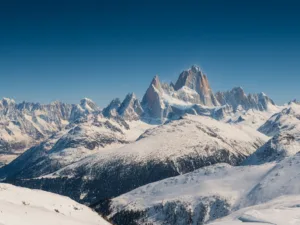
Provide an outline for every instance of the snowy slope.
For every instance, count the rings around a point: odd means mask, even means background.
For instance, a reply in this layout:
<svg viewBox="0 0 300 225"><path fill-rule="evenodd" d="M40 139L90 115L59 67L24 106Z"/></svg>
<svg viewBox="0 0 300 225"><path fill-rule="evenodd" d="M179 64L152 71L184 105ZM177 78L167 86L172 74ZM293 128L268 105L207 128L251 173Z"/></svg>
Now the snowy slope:
<svg viewBox="0 0 300 225"><path fill-rule="evenodd" d="M274 161L279 161L287 157L292 156L299 152L300 150L300 133L296 133L292 134L289 132L283 132L281 133L276 135L272 138L244 161L242 165L254 165L261 164Z"/></svg>
<svg viewBox="0 0 300 225"><path fill-rule="evenodd" d="M165 223L177 225L194 224L199 224L225 216L229 214L233 208L238 206L243 197L248 194L274 165L270 164L264 166L242 167L233 167L226 164L219 164L212 166L203 168L187 174L164 180L141 187L130 192L113 199L110 205L110 219L118 224L122 224L122 216L134 211L138 216L140 212L142 216L136 218L132 217L138 224L148 224L146 223L161 224Z"/></svg>
<svg viewBox="0 0 300 225"><path fill-rule="evenodd" d="M233 213L226 217L208 224L213 225L243 225L247 224L252 225L263 225L267 224L286 225L295 225L300 224L300 209L299 205L300 199L300 195L294 196L283 196L269 202L242 209L238 211Z"/></svg>
<svg viewBox="0 0 300 225"><path fill-rule="evenodd" d="M69 165L54 171L48 168L49 163L37 170L43 171L42 177L38 177L36 173L32 173L32 166L27 164L27 167L18 166L21 170L17 178L15 174L11 174L8 166L5 170L0 170L4 175L8 173L7 179L12 182L22 186L33 187L55 192L60 194L67 195L79 201L91 203L122 194L142 185L163 179L192 171L201 167L221 162L225 162L234 165L240 163L260 146L266 142L268 138L255 130L250 128L238 128L222 122L206 117L193 116L189 115L182 119L177 121L172 121L168 123L146 131L136 142L128 144L120 148L110 149L97 152ZM22 176L32 179L21 180ZM63 190L61 186L65 187Z"/></svg>
<svg viewBox="0 0 300 225"><path fill-rule="evenodd" d="M295 154L300 151L300 105L296 103L292 102L286 106L279 112L270 117L258 130L263 133L269 136L273 136L268 142L259 149L250 157L243 164L261 164L266 162L282 160L284 158Z"/></svg>
<svg viewBox="0 0 300 225"><path fill-rule="evenodd" d="M82 99L79 104L67 104L55 101L49 104L44 105L37 103L22 102L17 104L14 100L5 98L0 101L0 166L7 163L29 148L40 143L48 138L52 135L64 129L69 123L78 122L83 119L86 115L100 111L98 108L90 99Z"/></svg>
<svg viewBox="0 0 300 225"><path fill-rule="evenodd" d="M296 133L300 133L300 105L296 103L292 102L290 104L281 111L275 114L262 125L259 129L259 131L269 136L273 136L280 133L281 132L288 132L291 134Z"/></svg>
<svg viewBox="0 0 300 225"><path fill-rule="evenodd" d="M89 115L86 121L78 124L70 124L63 130L52 135L50 138L40 144L29 149L19 157L6 166L0 169L0 178L3 179L6 177L14 178L26 178L43 175L55 171L81 159L89 155L104 151L108 149L120 147L127 143L131 142L137 139L139 135L151 126L140 121L134 121L127 123L122 120L117 120L105 118L100 115Z"/></svg>
<svg viewBox="0 0 300 225"><path fill-rule="evenodd" d="M7 184L0 184L0 225L7 225L59 225L108 225L110 224L86 206L79 204L69 198L46 192L17 187Z"/></svg>
<svg viewBox="0 0 300 225"><path fill-rule="evenodd" d="M299 172L300 168L300 154L288 157L279 162L267 163L256 166L250 166L234 167L224 164L219 164L212 166L203 168L187 174L167 179L141 187L130 192L115 198L110 203L110 213L109 217L118 224L122 224L120 222L125 215L138 224L147 224L147 222L155 224L161 224L165 223L174 224L197 224L212 221L218 218L223 217L235 211L240 210L232 215L241 215L241 218L249 222L266 220L273 221L277 220L283 224L279 217L270 218L270 213L275 213L273 208L279 207L280 201L275 200L282 196L289 196L300 195L300 190L299 186L300 178ZM293 207L298 208L299 203L287 206L287 211L291 211ZM263 213L251 213L251 209L259 209L263 209ZM294 216L300 210L296 209L290 216ZM282 212L283 216L285 208L281 208ZM247 212L248 218L243 212ZM256 207L249 208L251 205Z"/></svg>
<svg viewBox="0 0 300 225"><path fill-rule="evenodd" d="M230 112L226 114L225 115L223 119L222 117L222 121L226 121L228 123L239 126L248 126L257 129L261 127L267 120L275 114L281 111L284 108L281 106L273 106L266 109L268 110L262 111L254 109L245 110L241 108L238 109L234 112Z"/></svg>

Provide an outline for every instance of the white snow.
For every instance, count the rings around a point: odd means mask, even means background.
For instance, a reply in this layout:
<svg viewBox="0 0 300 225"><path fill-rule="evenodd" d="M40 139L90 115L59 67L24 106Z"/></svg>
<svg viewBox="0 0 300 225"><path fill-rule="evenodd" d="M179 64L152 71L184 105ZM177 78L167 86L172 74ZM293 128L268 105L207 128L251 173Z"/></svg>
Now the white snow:
<svg viewBox="0 0 300 225"><path fill-rule="evenodd" d="M236 127L207 117L187 115L184 119L172 122L146 131L138 141L126 145L120 148L110 149L93 154L56 172L55 176L59 176L62 170L65 175L67 170L68 177L72 176L71 170L84 165L87 168L91 168L95 169L115 159L120 159L125 163L145 163L150 160L165 162L168 161L173 161L176 166L176 160L195 154L201 157L205 158L218 153L219 150L227 149L233 155L237 157L243 155L247 156L254 152L258 146L264 144L269 138L254 129L247 127ZM54 177L51 173L49 176Z"/></svg>
<svg viewBox="0 0 300 225"><path fill-rule="evenodd" d="M165 101L164 105L170 105L180 109L186 109L191 107L195 104L193 104L189 102L184 101L177 98L175 98L165 93L163 93L162 96L164 103Z"/></svg>
<svg viewBox="0 0 300 225"><path fill-rule="evenodd" d="M242 109L241 110L237 110L234 114L230 114L223 119L221 120L226 121L231 121L228 123L234 124L238 126L249 126L255 129L257 129L261 126L272 116L276 113L280 112L283 108L280 106L274 106L269 109L265 111L261 111L253 109L250 109L246 111ZM242 121L238 121L240 117L244 120Z"/></svg>
<svg viewBox="0 0 300 225"><path fill-rule="evenodd" d="M245 224L254 225L263 225L267 224L282 225L295 225L300 224L300 203L299 205L300 199L300 194L295 196L283 196L266 203L257 205L251 207L245 208L233 213L226 217L208 224L213 225L247 225Z"/></svg>
<svg viewBox="0 0 300 225"><path fill-rule="evenodd" d="M269 118L259 129L262 132L269 136L273 136L280 133L284 132L288 132L292 134L295 133L300 133L300 105L292 102L287 107L283 108L280 112L276 113Z"/></svg>
<svg viewBox="0 0 300 225"><path fill-rule="evenodd" d="M200 198L214 196L220 196L228 201L232 207L238 205L243 198L264 176L268 172L274 167L274 164L268 164L263 166L241 167L233 167L227 164L217 164L212 166L202 168L191 173L167 179L146 185L113 199L113 203L112 207L115 211L112 215L121 209L124 210L124 206L128 210L144 210L160 202L173 202L175 201L188 202L191 206L196 204Z"/></svg>
<svg viewBox="0 0 300 225"><path fill-rule="evenodd" d="M95 212L83 205L77 203L69 198L46 192L37 190L33 190L17 187L7 184L0 184L0 224L3 225L55 225L110 225Z"/></svg>
<svg viewBox="0 0 300 225"><path fill-rule="evenodd" d="M267 163L257 166L246 166L234 167L224 164L219 164L197 170L191 173L163 180L143 186L113 199L111 207L112 211L111 217L121 211L127 210L140 211L145 211L147 216L142 224L146 224L147 221L155 221L154 224L160 224L159 220L159 216L155 210L151 210L160 204L163 205L172 202L177 204L182 203L195 214L199 213L195 208L197 204L201 202L210 207L210 202L206 203L206 199L217 199L221 200L222 204L227 205L231 215L219 221L215 221L211 224L217 225L245 224L262 224L266 223L279 225L294 224L300 224L300 189L299 185L300 181L300 154L296 154L276 163ZM212 207L208 213L212 215L220 213ZM213 218L207 217L205 222L209 222ZM173 213L171 212L163 211L163 213ZM167 218L173 215L165 215Z"/></svg>

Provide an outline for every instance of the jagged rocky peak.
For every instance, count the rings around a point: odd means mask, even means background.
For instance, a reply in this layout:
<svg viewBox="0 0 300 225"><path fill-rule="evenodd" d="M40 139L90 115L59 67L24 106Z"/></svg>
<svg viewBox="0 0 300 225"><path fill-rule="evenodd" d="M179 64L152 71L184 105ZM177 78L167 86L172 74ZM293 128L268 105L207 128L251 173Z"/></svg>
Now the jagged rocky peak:
<svg viewBox="0 0 300 225"><path fill-rule="evenodd" d="M14 99L6 98L5 97L1 100L1 104L4 106L13 105L15 105L15 100Z"/></svg>
<svg viewBox="0 0 300 225"><path fill-rule="evenodd" d="M219 105L219 104L216 98L213 93L208 81L207 77L202 71L199 66L194 65L189 69L184 71L180 74L178 79L174 87L176 91L180 89L185 86L191 89L196 91L199 94L200 98L200 103L207 106L215 106Z"/></svg>
<svg viewBox="0 0 300 225"><path fill-rule="evenodd" d="M5 109L11 108L15 107L16 104L14 100L12 99L6 98L2 98L4 99L0 100L0 110Z"/></svg>
<svg viewBox="0 0 300 225"><path fill-rule="evenodd" d="M230 91L238 97L243 98L247 97L242 87L235 87Z"/></svg>
<svg viewBox="0 0 300 225"><path fill-rule="evenodd" d="M164 104L162 97L163 91L160 81L157 75L153 78L153 79L143 98L142 103L143 107L148 111L146 113L151 117L155 118L156 119L161 119L163 118L163 114Z"/></svg>
<svg viewBox="0 0 300 225"><path fill-rule="evenodd" d="M160 81L158 75L155 75L153 79L152 80L152 81L150 85L150 88L152 86L158 90L156 91L162 92L162 86Z"/></svg>
<svg viewBox="0 0 300 225"><path fill-rule="evenodd" d="M118 110L121 105L121 102L119 98L116 98L112 100L107 107L103 109L102 114L106 117L116 117L118 114Z"/></svg>
<svg viewBox="0 0 300 225"><path fill-rule="evenodd" d="M228 104L232 106L234 110L243 109L245 110L254 109L262 111L268 110L270 107L270 105L275 105L274 101L267 96L267 95L263 93L255 94L251 94L247 95L241 87L236 87L232 89L233 90L222 92L217 92L216 95L217 100L219 101L221 105L223 105Z"/></svg>
<svg viewBox="0 0 300 225"><path fill-rule="evenodd" d="M265 94L265 93L262 92L258 94L258 98L259 102L261 105L263 110L267 110L269 107L269 105L274 105L272 106L276 105L274 101Z"/></svg>
<svg viewBox="0 0 300 225"><path fill-rule="evenodd" d="M296 99L295 99L291 101L287 104L290 105L295 104L300 105L300 101Z"/></svg>
<svg viewBox="0 0 300 225"><path fill-rule="evenodd" d="M218 92L216 93L216 97L222 106L223 105L228 104L233 106L234 109L237 109L239 105L244 106L244 105L248 105L248 98L243 89L241 88L243 87L234 87L232 90L224 92Z"/></svg>
<svg viewBox="0 0 300 225"><path fill-rule="evenodd" d="M118 109L118 114L123 118L127 120L138 120L143 113L143 109L139 101L134 93L129 93L125 98Z"/></svg>
<svg viewBox="0 0 300 225"><path fill-rule="evenodd" d="M80 100L80 105L82 108L83 109L89 112L93 112L97 110L98 110L98 108L96 104L90 99L86 98L84 98Z"/></svg>

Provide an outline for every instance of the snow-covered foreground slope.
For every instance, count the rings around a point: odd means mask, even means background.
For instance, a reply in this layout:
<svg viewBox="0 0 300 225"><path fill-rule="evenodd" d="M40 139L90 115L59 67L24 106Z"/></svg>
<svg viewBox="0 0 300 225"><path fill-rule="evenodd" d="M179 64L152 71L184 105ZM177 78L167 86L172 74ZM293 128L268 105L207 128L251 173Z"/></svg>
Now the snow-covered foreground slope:
<svg viewBox="0 0 300 225"><path fill-rule="evenodd" d="M22 168L18 176L11 174L9 169L1 171L8 181L23 186L32 187L46 190L69 196L79 201L90 203L94 203L102 200L120 195L140 186L169 177L190 172L196 169L213 164L224 162L235 165L240 163L249 155L268 140L266 136L248 127L240 128L206 117L188 115L181 120L173 121L146 131L136 142L128 144L120 148L104 150L98 152L53 172L50 167L49 174L45 168L49 169L48 164L38 170L43 172L43 176L35 176L36 173L31 173L31 164L24 167L18 166ZM28 179L23 180L24 177Z"/></svg>
<svg viewBox="0 0 300 225"><path fill-rule="evenodd" d="M202 224L225 216L235 211L240 210L237 215L251 209L245 209L248 207L263 204L262 208L267 213L272 211L272 205L276 207L276 201L272 203L267 203L281 196L300 195L300 190L299 186L300 180L300 154L288 157L277 163L268 163L257 166L246 166L234 167L224 164L219 164L212 166L203 168L187 174L167 179L141 187L111 200L106 206L110 206L107 210L112 221L121 224L125 220L138 224L172 224L176 225L193 224ZM262 215L251 214L252 218L256 216L259 219L267 218ZM260 208L260 205L254 208Z"/></svg>
<svg viewBox="0 0 300 225"><path fill-rule="evenodd" d="M262 204L257 205L239 210L222 219L221 219L208 224L212 225L264 225L268 224L285 225L295 225L300 224L300 204L299 206L300 198L300 194L295 196L283 196L269 202Z"/></svg>
<svg viewBox="0 0 300 225"><path fill-rule="evenodd" d="M263 177L273 166L272 164L262 167L235 167L225 164L219 164L212 166L203 168L187 174L164 180L141 187L111 200L109 211L110 211L109 218L117 224L123 224L124 218L129 218L137 224L163 224L163 223L176 225L199 224L228 215L233 208L238 205L241 200Z"/></svg>
<svg viewBox="0 0 300 225"><path fill-rule="evenodd" d="M0 183L0 225L7 225L59 225L110 225L95 212L83 205L77 203L69 198L46 192L37 190L32 190L24 188L16 187L12 185Z"/></svg>

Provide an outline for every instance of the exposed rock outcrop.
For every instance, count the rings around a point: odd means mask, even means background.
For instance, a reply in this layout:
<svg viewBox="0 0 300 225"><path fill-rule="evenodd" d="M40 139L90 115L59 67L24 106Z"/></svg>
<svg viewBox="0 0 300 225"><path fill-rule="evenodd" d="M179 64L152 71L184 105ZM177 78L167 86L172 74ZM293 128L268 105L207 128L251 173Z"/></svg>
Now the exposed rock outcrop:
<svg viewBox="0 0 300 225"><path fill-rule="evenodd" d="M196 91L199 95L200 99L199 103L208 106L215 106L219 105L219 103L214 95L210 86L206 75L201 71L200 67L194 65L189 69L184 71L180 74L178 79L174 87L175 90L177 91L183 87L185 87L184 86Z"/></svg>

